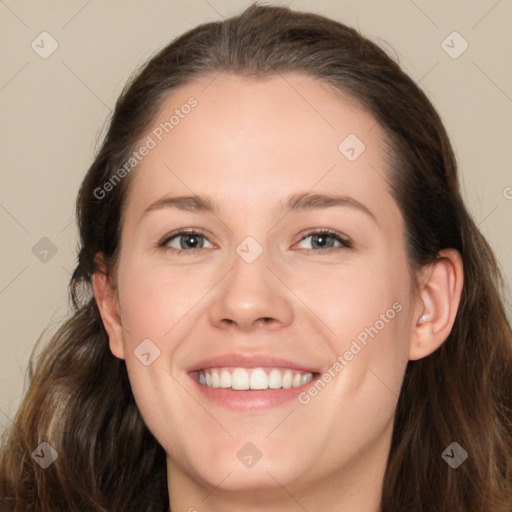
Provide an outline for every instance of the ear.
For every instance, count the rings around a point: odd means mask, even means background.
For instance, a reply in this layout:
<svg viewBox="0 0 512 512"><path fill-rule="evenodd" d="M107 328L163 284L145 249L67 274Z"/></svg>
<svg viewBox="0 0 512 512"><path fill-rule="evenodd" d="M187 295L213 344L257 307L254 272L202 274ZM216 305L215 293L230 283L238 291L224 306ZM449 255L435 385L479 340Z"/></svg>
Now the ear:
<svg viewBox="0 0 512 512"><path fill-rule="evenodd" d="M449 335L452 329L460 302L463 285L463 263L459 252L454 249L447 249L439 252L439 259L427 268L419 286L419 298L413 319L415 323L412 329L412 335L409 350L409 360L417 360L426 357L439 348Z"/></svg>
<svg viewBox="0 0 512 512"><path fill-rule="evenodd" d="M101 315L102 321L109 338L109 343L110 349L114 356L124 360L124 351L122 335L122 325L119 310L117 291L108 273L104 258L99 252L96 256L96 261L99 269L93 274L92 281L93 293Z"/></svg>

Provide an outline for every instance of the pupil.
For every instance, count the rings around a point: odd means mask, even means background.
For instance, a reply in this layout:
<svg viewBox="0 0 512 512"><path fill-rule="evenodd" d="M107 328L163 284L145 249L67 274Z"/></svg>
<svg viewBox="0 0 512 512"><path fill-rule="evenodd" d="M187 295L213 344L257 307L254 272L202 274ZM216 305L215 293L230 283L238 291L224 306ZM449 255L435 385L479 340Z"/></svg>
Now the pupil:
<svg viewBox="0 0 512 512"><path fill-rule="evenodd" d="M326 239L331 235L325 234L317 234L313 239L313 245L320 246L318 247L323 247L327 246Z"/></svg>
<svg viewBox="0 0 512 512"><path fill-rule="evenodd" d="M194 234L184 235L184 240L187 246L189 247L196 248L198 244L198 236Z"/></svg>

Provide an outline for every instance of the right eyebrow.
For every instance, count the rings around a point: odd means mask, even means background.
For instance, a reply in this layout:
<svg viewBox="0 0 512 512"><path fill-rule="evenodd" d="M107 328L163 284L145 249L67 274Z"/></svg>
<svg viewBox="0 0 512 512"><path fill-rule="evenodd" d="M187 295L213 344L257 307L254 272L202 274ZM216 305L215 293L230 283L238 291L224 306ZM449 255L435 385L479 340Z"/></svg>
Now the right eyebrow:
<svg viewBox="0 0 512 512"><path fill-rule="evenodd" d="M150 204L144 211L142 215L143 216L152 211L167 208L181 210L200 212L209 212L214 213L218 211L218 209L215 203L211 198L204 196L199 196L195 195L193 196L179 196L173 197L169 196L165 196Z"/></svg>

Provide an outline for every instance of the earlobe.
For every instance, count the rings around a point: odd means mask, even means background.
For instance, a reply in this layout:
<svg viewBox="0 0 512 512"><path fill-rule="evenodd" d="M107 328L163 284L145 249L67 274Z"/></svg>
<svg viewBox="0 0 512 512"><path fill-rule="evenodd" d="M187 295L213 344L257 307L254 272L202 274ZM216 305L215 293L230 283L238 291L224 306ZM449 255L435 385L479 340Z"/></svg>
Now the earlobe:
<svg viewBox="0 0 512 512"><path fill-rule="evenodd" d="M452 329L460 302L463 285L463 263L459 252L454 249L447 249L439 252L439 259L428 268L424 278L419 285L418 300L409 350L409 360L417 360L426 357L439 348L448 337Z"/></svg>
<svg viewBox="0 0 512 512"><path fill-rule="evenodd" d="M99 270L93 274L92 281L93 292L104 326L109 338L109 343L110 349L114 356L124 360L124 350L122 336L122 325L118 305L116 290L107 272L103 257L98 255L98 262Z"/></svg>

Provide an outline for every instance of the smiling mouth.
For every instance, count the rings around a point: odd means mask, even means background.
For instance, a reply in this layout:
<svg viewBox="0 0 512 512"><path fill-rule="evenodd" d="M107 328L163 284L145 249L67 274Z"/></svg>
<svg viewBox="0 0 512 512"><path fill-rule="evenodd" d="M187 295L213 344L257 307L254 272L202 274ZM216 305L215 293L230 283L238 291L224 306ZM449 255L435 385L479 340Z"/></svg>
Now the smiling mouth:
<svg viewBox="0 0 512 512"><path fill-rule="evenodd" d="M191 373L191 375L200 385L211 388L221 388L239 391L256 390L275 390L295 388L306 384L315 378L316 374L287 368L271 367L244 368L242 367L222 367L220 368L211 368L198 370Z"/></svg>

